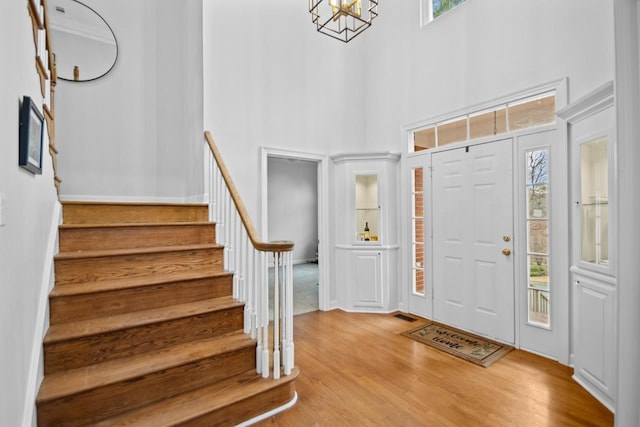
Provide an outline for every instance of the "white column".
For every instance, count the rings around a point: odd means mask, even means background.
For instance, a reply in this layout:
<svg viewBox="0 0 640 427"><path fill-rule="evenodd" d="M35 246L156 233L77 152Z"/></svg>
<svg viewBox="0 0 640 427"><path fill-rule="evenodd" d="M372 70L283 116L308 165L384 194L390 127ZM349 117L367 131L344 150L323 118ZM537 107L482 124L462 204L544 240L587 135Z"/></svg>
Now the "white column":
<svg viewBox="0 0 640 427"><path fill-rule="evenodd" d="M640 209L640 199L638 195L640 147L640 125L638 121L640 114L640 57L638 19L638 0L614 0L615 59L616 63L615 94L616 99L617 133L616 157L618 162L617 185L618 197L617 222L618 238L617 253L619 257L617 276L618 280L617 359L618 363L615 423L618 427L636 426L640 425L640 337L640 264L637 259L640 249L640 227L637 220Z"/></svg>

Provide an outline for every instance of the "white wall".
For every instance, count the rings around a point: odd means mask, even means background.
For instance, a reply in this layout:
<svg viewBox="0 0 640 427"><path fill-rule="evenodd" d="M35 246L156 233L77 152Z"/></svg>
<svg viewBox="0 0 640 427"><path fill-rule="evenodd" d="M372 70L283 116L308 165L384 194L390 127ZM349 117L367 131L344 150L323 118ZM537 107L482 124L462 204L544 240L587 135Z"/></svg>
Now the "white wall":
<svg viewBox="0 0 640 427"><path fill-rule="evenodd" d="M50 271L43 271L51 254L46 253L57 201L53 179L52 164L48 149L48 137L43 141L43 175L33 175L18 166L18 124L19 104L25 94L33 98L42 111L42 97L35 65L35 52L30 19L26 1L3 2L3 10L0 16L0 50L3 56L3 65L0 69L0 170L0 194L4 194L4 224L0 229L0 426L19 426L28 421L32 414L36 372L32 369L32 361L37 359L43 338L37 333L44 326L38 321L44 319L44 313L38 313L41 297L48 289Z"/></svg>
<svg viewBox="0 0 640 427"><path fill-rule="evenodd" d="M402 126L513 93L533 86L568 77L570 99L577 98L613 78L613 51L612 8L610 2L601 0L532 1L526 0L470 0L421 29L419 23L419 0L405 0L379 6L379 16L365 33L347 45L315 32L306 3L293 0L258 2L246 0L214 1L204 2L205 128L211 130L252 217L257 218L259 194L259 146L332 154L352 151L407 150L401 132Z"/></svg>
<svg viewBox="0 0 640 427"><path fill-rule="evenodd" d="M315 260L318 243L318 203L317 162L293 160L275 157L269 157L268 162L268 241L283 240L290 240L295 242L293 257L294 262Z"/></svg>
<svg viewBox="0 0 640 427"><path fill-rule="evenodd" d="M259 220L260 180L260 146L321 154L364 149L364 94L365 90L364 59L364 35L347 44L317 33L311 21L307 2L296 0L255 1L249 0L220 1L204 1L204 57L205 128L211 131L234 181L258 230L263 230Z"/></svg>
<svg viewBox="0 0 640 427"><path fill-rule="evenodd" d="M575 99L614 78L612 15L611 2L600 0L508 0L470 0L423 27L419 27L419 0L406 0L380 6L380 16L362 37L366 40L367 53L366 58L368 90L363 104L367 106L366 144L369 151L388 149L406 152L405 140L401 139L400 126L438 116L568 76L570 98Z"/></svg>
<svg viewBox="0 0 640 427"><path fill-rule="evenodd" d="M63 199L80 198L129 199L191 199L202 200L203 184L202 69L201 0L148 0L133 2L122 0L107 1L87 0L87 4L100 14L112 27L118 43L119 54L116 65L108 75L93 82L79 83L60 81L57 90L57 140L60 153L59 160Z"/></svg>

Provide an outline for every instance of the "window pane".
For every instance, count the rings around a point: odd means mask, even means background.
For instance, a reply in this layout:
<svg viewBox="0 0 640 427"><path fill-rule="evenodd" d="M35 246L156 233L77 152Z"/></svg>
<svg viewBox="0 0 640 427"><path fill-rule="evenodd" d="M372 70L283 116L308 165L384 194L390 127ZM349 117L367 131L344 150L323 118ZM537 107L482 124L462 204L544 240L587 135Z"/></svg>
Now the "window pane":
<svg viewBox="0 0 640 427"><path fill-rule="evenodd" d="M414 284L414 293L421 295L424 295L425 289L424 275L424 271L421 269L414 269L414 278L413 276Z"/></svg>
<svg viewBox="0 0 640 427"><path fill-rule="evenodd" d="M423 187L423 175L424 171L421 167L412 169L412 175L411 179L412 183L412 234L413 244L412 242L413 264L412 268L413 272L413 290L414 294L424 295L424 267L425 263L424 244L424 210Z"/></svg>
<svg viewBox="0 0 640 427"><path fill-rule="evenodd" d="M436 147L435 132L435 127L431 127L429 128L420 130L414 132L413 137L414 142L413 148L414 152Z"/></svg>
<svg viewBox="0 0 640 427"><path fill-rule="evenodd" d="M549 325L549 320L550 300L549 292L535 289L529 289L529 322L538 323L544 325Z"/></svg>
<svg viewBox="0 0 640 427"><path fill-rule="evenodd" d="M608 265L608 206L606 203L596 204L582 205L582 248L581 259L586 262L596 263L602 265Z"/></svg>
<svg viewBox="0 0 640 427"><path fill-rule="evenodd" d="M509 130L512 131L555 122L555 94L547 94L531 99L531 98L508 106L509 124Z"/></svg>
<svg viewBox="0 0 640 427"><path fill-rule="evenodd" d="M548 254L548 221L544 220L532 220L528 222L528 235L529 247L528 251L531 253L542 254Z"/></svg>
<svg viewBox="0 0 640 427"><path fill-rule="evenodd" d="M526 152L526 176L525 180L527 203L526 217L527 233L527 256L528 274L527 283L529 303L529 322L543 326L550 326L550 320L549 316L550 306L549 255L549 238L548 201L549 175L548 171L549 157L549 151L545 149Z"/></svg>
<svg viewBox="0 0 640 427"><path fill-rule="evenodd" d="M527 185L535 185L548 183L548 150L539 150L537 151L532 151L527 153Z"/></svg>
<svg viewBox="0 0 640 427"><path fill-rule="evenodd" d="M470 139L499 134L506 132L506 108L500 108L500 109L482 113L478 113L469 117L469 125Z"/></svg>
<svg viewBox="0 0 640 427"><path fill-rule="evenodd" d="M527 205L528 219L547 219L548 215L547 211L548 199L547 187L546 184L529 186L527 189Z"/></svg>
<svg viewBox="0 0 640 427"><path fill-rule="evenodd" d="M584 261L604 265L608 265L608 170L607 147L607 138L601 138L581 145L581 178L582 234L582 253L580 258Z"/></svg>
<svg viewBox="0 0 640 427"><path fill-rule="evenodd" d="M466 117L437 126L438 146L442 146L453 143L467 140L467 120Z"/></svg>
<svg viewBox="0 0 640 427"><path fill-rule="evenodd" d="M413 183L413 187L412 191L416 194L422 194L423 190L423 168L416 168L414 169L413 170L413 175L412 179Z"/></svg>
<svg viewBox="0 0 640 427"><path fill-rule="evenodd" d="M432 1L433 11L433 19L439 16L465 1L466 0L428 0Z"/></svg>
<svg viewBox="0 0 640 427"><path fill-rule="evenodd" d="M548 256L531 255L528 257L529 263L529 286L536 288L543 288L548 289L549 282L548 273Z"/></svg>

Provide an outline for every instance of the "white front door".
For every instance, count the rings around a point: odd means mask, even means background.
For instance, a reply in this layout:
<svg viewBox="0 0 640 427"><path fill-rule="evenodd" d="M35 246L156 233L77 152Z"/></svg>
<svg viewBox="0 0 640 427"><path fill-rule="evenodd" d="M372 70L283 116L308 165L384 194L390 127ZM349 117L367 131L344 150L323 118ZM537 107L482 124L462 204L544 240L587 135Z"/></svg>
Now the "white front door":
<svg viewBox="0 0 640 427"><path fill-rule="evenodd" d="M514 283L513 240L513 191L512 138L499 141L440 152L432 154L433 236L433 316L435 320L506 342L513 343L515 339L514 328Z"/></svg>

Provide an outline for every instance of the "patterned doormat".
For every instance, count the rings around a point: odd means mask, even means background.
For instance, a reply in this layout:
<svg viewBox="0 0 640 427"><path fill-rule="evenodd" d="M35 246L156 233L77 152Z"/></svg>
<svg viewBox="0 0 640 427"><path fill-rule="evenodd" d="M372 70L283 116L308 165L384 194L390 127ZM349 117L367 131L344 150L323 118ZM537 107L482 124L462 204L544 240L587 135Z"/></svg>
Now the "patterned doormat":
<svg viewBox="0 0 640 427"><path fill-rule="evenodd" d="M402 333L403 335L451 354L478 365L487 367L511 351L514 347L490 340L435 322L429 323Z"/></svg>

